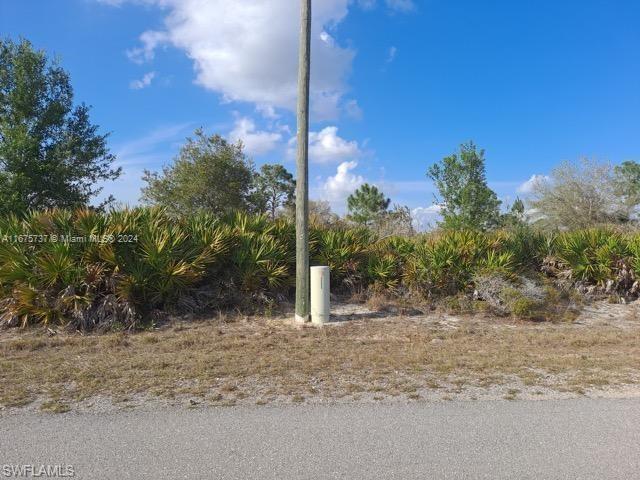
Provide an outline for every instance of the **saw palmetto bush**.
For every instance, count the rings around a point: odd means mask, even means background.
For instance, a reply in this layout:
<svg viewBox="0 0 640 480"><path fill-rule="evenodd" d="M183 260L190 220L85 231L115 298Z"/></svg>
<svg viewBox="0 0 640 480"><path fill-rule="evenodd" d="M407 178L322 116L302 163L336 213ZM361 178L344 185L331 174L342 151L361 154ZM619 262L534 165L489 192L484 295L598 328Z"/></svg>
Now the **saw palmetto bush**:
<svg viewBox="0 0 640 480"><path fill-rule="evenodd" d="M250 296L267 292L273 293L280 292L285 292L290 289L294 282L295 268L295 226L289 221L282 219L271 221L266 215L252 216L245 213L238 213L225 219L234 235L234 242L230 259L232 268L231 281L238 287L241 294Z"/></svg>
<svg viewBox="0 0 640 480"><path fill-rule="evenodd" d="M115 241L106 244L102 250L100 259L108 265L116 277L116 294L136 306L143 316L154 309L169 309L186 300L192 290L205 279L218 273L227 260L226 255L233 241L233 236L229 229L219 224L212 217L200 216L188 221L179 222L170 220L163 211L151 209L117 211L110 216L110 225Z"/></svg>
<svg viewBox="0 0 640 480"><path fill-rule="evenodd" d="M567 276L573 279L596 284L603 284L608 280L615 278L617 271L629 256L628 239L621 234L613 230L597 229L579 230L560 234L555 241L554 252L558 260L570 270Z"/></svg>
<svg viewBox="0 0 640 480"><path fill-rule="evenodd" d="M38 321L45 324L59 322L68 314L87 307L91 302L91 286L100 282L104 279L103 271L98 268L88 268L83 259L92 257L92 246L78 242L63 242L63 235L69 234L74 218L70 212L60 211L31 213L23 218L11 215L0 219L0 283L2 291L2 317L9 324L25 324ZM83 228L90 228L91 217L81 213ZM59 234L62 241L56 241Z"/></svg>
<svg viewBox="0 0 640 480"><path fill-rule="evenodd" d="M396 236L385 238L373 243L367 248L367 257L365 274L365 281L371 290L378 293L385 292L392 294L399 293L409 257L415 249L415 243L412 239Z"/></svg>
<svg viewBox="0 0 640 480"><path fill-rule="evenodd" d="M510 250L509 237L501 232L485 234L481 232L461 230L460 231L448 230L437 234L427 236L418 243L409 258L405 274L406 283L414 290L424 295L451 295L468 289L471 285L474 275L481 272L497 271L506 274L512 273L517 267L514 253Z"/></svg>
<svg viewBox="0 0 640 480"><path fill-rule="evenodd" d="M555 236L549 233L543 233L525 225L526 226L518 226L506 231L503 248L513 254L513 262L518 268L526 270L527 269L539 270L542 265L544 258L548 255L552 248Z"/></svg>
<svg viewBox="0 0 640 480"><path fill-rule="evenodd" d="M632 272L634 279L636 277L640 277L640 234L628 234L624 236L629 256L627 268Z"/></svg>
<svg viewBox="0 0 640 480"><path fill-rule="evenodd" d="M626 243L618 233L612 231L596 229L563 233L557 238L555 250L560 261L571 269L571 278L596 283L604 282L613 276L613 272L619 259L627 255Z"/></svg>
<svg viewBox="0 0 640 480"><path fill-rule="evenodd" d="M340 292L353 292L359 290L365 286L366 269L368 257L371 245L375 242L375 236L371 231L365 228L355 228L351 229L341 228L334 229L316 229L311 232L313 243L311 247L312 264L329 266L331 273L331 284Z"/></svg>
<svg viewBox="0 0 640 480"><path fill-rule="evenodd" d="M473 258L480 247L475 236L468 232L459 232L451 230L440 234L427 237L417 245L411 259L406 279L412 288L426 295L437 293L456 293L465 287L472 275Z"/></svg>
<svg viewBox="0 0 640 480"><path fill-rule="evenodd" d="M66 211L53 210L0 218L0 324L17 325L42 324L67 324L81 329L120 327L129 328L156 318L158 312L182 312L248 306L266 299L283 299L292 297L295 272L295 227L291 221L239 213L221 218L203 214L177 219L156 208L137 208L101 213L91 210ZM475 279L496 276L507 280L534 276L540 270L550 276L573 280L578 286L593 285L628 294L640 294L640 283L635 280L640 271L640 234L604 228L544 234L525 227L489 232L443 230L412 237L378 237L367 228L312 227L310 234L311 265L329 265L334 293L360 293L368 291L398 295L413 293L425 297L453 295L476 290Z"/></svg>
<svg viewBox="0 0 640 480"><path fill-rule="evenodd" d="M230 230L211 219L202 218L183 223L170 220L160 209L135 209L114 212L105 215L89 210L72 212L55 210L30 214L22 218L11 216L0 220L0 286L3 297L1 308L2 318L7 324L52 323L70 323L81 328L106 327L116 324L129 327L144 319L154 310L168 310L176 306L207 277L215 273L214 266L223 264L232 240Z"/></svg>

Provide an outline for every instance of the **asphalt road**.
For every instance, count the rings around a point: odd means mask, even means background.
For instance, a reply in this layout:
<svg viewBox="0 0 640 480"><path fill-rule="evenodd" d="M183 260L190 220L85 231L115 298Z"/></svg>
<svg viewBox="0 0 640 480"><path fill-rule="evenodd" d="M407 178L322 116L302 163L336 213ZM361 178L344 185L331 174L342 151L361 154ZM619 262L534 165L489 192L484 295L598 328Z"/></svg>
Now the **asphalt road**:
<svg viewBox="0 0 640 480"><path fill-rule="evenodd" d="M280 406L213 408L199 410L175 409L152 412L138 411L103 414L66 414L62 415L22 414L0 417L0 478L5 478L6 465L72 465L76 478L89 479L343 479L614 479L640 479L640 399L578 399L558 401L481 402L395 405Z"/></svg>

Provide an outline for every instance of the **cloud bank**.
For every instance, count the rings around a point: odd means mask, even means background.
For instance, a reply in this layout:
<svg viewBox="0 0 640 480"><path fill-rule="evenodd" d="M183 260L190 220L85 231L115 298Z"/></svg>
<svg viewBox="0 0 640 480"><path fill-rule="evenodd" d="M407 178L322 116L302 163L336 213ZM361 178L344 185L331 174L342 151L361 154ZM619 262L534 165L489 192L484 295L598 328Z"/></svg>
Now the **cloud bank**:
<svg viewBox="0 0 640 480"><path fill-rule="evenodd" d="M135 3L155 5L167 11L163 29L145 31L140 37L140 45L127 51L129 58L138 63L152 61L159 46L170 45L183 51L193 61L197 84L221 94L224 101L252 102L269 111L269 107L293 110L296 102L299 3L287 0L139 0ZM336 117L349 100L345 98L348 88L347 79L351 71L355 51L338 43L334 37L335 30L348 14L349 0L325 0L315 3L312 30L312 44L313 54L311 95L312 111L316 119L330 119ZM110 0L111 5L125 2Z"/></svg>

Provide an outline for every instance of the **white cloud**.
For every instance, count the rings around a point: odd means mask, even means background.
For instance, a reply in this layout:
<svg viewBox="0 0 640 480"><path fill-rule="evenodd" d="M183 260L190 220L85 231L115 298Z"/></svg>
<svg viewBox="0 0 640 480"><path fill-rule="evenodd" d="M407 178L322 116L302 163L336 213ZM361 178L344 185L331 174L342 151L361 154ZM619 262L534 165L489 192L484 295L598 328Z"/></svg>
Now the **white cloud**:
<svg viewBox="0 0 640 480"><path fill-rule="evenodd" d="M155 77L156 73L153 71L147 73L140 79L134 80L130 82L130 89L142 89L150 85Z"/></svg>
<svg viewBox="0 0 640 480"><path fill-rule="evenodd" d="M418 231L424 231L432 228L441 217L442 206L434 204L428 207L418 207L411 210L412 221L414 228Z"/></svg>
<svg viewBox="0 0 640 480"><path fill-rule="evenodd" d="M155 49L160 45L168 41L169 39L166 33L155 31L145 31L140 36L140 40L143 46L130 49L126 51L126 54L129 59L135 63L141 64L153 60L155 56Z"/></svg>
<svg viewBox="0 0 640 480"><path fill-rule="evenodd" d="M387 54L386 63L392 63L395 59L397 55L397 47L393 46L389 48Z"/></svg>
<svg viewBox="0 0 640 480"><path fill-rule="evenodd" d="M318 132L310 132L309 137L309 157L311 162L321 164L326 164L342 162L349 160L354 160L362 156L363 153L357 141L348 141L338 135L338 127L334 126L329 126ZM290 158L294 158L297 146L297 139L294 137L290 139L288 153Z"/></svg>
<svg viewBox="0 0 640 480"><path fill-rule="evenodd" d="M336 174L327 178L320 191L321 199L328 201L335 210L340 212L344 210L344 203L347 197L351 194L366 181L363 177L352 172L359 164L355 161L348 161L340 164L337 168Z"/></svg>
<svg viewBox="0 0 640 480"><path fill-rule="evenodd" d="M264 118L272 120L276 120L276 119L280 118L280 116L272 105L259 104L257 105L256 106L256 111L260 113Z"/></svg>
<svg viewBox="0 0 640 480"><path fill-rule="evenodd" d="M545 175L533 174L529 179L517 187L517 192L524 194L531 194L536 184L540 182L545 182L549 180L549 177Z"/></svg>
<svg viewBox="0 0 640 480"><path fill-rule="evenodd" d="M309 151L311 161L319 163L331 163L359 157L362 153L357 141L347 141L338 135L338 129L335 125L325 128L319 132L311 132L309 136Z"/></svg>
<svg viewBox="0 0 640 480"><path fill-rule="evenodd" d="M159 45L167 44L183 50L194 63L197 83L208 89L218 92L228 101L245 101L277 108L294 109L297 95L297 60L299 25L299 2L288 0L207 0L143 0L144 3L156 5L167 10L164 29L146 31L140 36L141 46L127 52L132 61L140 62L152 60ZM349 0L324 0L315 3L312 30L312 47L314 54L311 95L313 113L317 119L334 118L342 106L342 99L347 89L346 79L350 73L355 52L350 48L340 46L331 34L348 13Z"/></svg>
<svg viewBox="0 0 640 480"><path fill-rule="evenodd" d="M251 155L262 155L274 150L282 139L282 134L275 132L261 131L257 131L255 123L252 119L245 117L241 117L236 120L233 130L228 134L231 141L236 142L240 140L244 144L245 152Z"/></svg>

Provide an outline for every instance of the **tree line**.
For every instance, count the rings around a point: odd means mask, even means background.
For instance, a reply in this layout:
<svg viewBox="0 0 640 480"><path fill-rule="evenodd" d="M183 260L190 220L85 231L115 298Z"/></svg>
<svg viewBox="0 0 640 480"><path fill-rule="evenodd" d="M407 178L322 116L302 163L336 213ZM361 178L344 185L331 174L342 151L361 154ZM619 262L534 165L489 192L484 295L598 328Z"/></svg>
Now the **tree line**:
<svg viewBox="0 0 640 480"><path fill-rule="evenodd" d="M0 215L50 208L74 208L92 205L104 182L117 179L123 172L114 166L115 157L107 147L108 135L99 133L99 127L90 121L90 108L83 103L75 105L70 76L58 63L24 39L17 42L0 39ZM459 151L428 167L426 174L433 182L438 193L433 201L440 207L441 219L437 226L447 229L489 230L527 224L553 229L583 228L598 224L628 224L637 222L637 211L640 204L640 164L630 160L615 166L590 160L562 163L547 177L538 177L526 202L518 198L506 207L487 183L485 152L471 141L460 146ZM181 216L206 211L220 215L239 210L275 216L294 216L295 184L294 176L279 164L264 164L258 170L245 153L241 142L232 143L219 135L208 135L199 128L185 143L172 163L158 172L145 171L143 176L142 203L164 207L172 215ZM327 202L311 202L310 214L312 222L324 224L359 224L384 234L412 235L411 211L405 206L393 204L377 186L365 183L347 198L348 213L342 218L332 212ZM91 208L104 209L115 204L112 196Z"/></svg>

